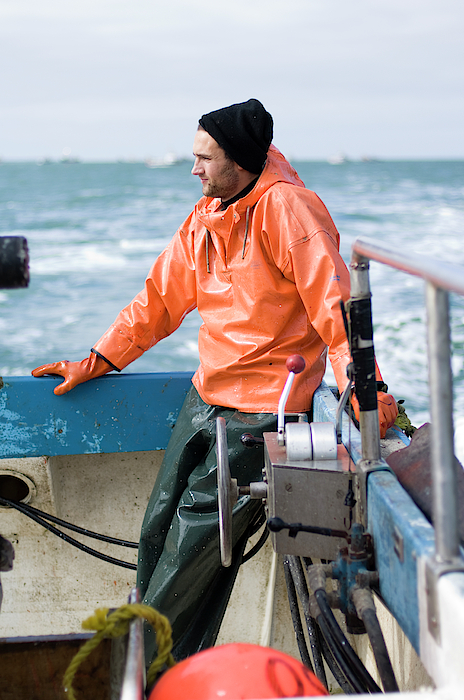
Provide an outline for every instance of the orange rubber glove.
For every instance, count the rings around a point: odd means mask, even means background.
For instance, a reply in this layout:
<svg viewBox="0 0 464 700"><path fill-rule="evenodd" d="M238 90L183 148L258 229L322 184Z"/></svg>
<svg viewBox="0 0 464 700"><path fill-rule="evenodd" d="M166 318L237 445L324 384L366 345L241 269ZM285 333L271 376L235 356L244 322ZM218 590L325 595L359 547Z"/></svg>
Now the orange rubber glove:
<svg viewBox="0 0 464 700"><path fill-rule="evenodd" d="M380 434L381 439L385 437L387 429L391 427L395 422L398 412L397 404L393 396L382 391L377 391L378 410ZM358 421L360 412L359 407L359 403L355 395L353 393L350 400L356 417Z"/></svg>
<svg viewBox="0 0 464 700"><path fill-rule="evenodd" d="M68 392L79 384L94 378L102 376L109 372L113 369L103 358L92 352L89 357L79 362L62 361L41 366L32 371L33 377L40 377L46 375L56 375L64 377L64 381L55 387L54 392L57 395L62 395Z"/></svg>

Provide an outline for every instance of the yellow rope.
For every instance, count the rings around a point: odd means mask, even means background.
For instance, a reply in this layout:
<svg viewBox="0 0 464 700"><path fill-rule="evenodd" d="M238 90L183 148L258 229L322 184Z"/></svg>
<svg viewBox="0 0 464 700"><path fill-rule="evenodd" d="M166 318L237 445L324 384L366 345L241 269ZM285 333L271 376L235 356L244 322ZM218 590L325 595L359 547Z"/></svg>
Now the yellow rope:
<svg viewBox="0 0 464 700"><path fill-rule="evenodd" d="M136 618L143 618L151 624L156 633L158 654L150 666L147 673L147 686L150 687L154 682L158 673L165 664L170 667L176 664L171 653L172 647L172 633L168 619L153 608L149 606L137 603L124 605L109 614L109 609L97 609L94 614L82 623L83 629L96 630L96 634L84 644L74 657L66 670L63 680L64 689L68 694L69 700L77 700L72 686L75 675L80 665L100 643L103 638L114 638L125 635L129 629L129 623Z"/></svg>

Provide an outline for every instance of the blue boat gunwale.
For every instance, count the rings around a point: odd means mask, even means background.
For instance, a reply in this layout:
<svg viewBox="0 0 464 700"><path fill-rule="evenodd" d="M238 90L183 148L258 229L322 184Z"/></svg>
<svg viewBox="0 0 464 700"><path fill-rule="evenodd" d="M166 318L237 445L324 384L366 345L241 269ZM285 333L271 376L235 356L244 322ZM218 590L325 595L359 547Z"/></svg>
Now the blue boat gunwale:
<svg viewBox="0 0 464 700"><path fill-rule="evenodd" d="M0 459L13 458L142 451L165 449L184 399L191 384L192 372L175 372L171 373L143 373L111 374L80 385L65 395L57 396L52 391L62 380L58 377L47 377L37 378L21 376L3 377L0 392Z"/></svg>
<svg viewBox="0 0 464 700"><path fill-rule="evenodd" d="M0 381L0 459L13 458L144 451L165 449L186 394L190 388L193 372L167 372L109 374L77 386L71 392L57 397L52 390L63 380L58 377L41 377L21 376L3 377ZM335 421L336 402L330 390L323 381L314 396L314 420ZM360 457L361 449L359 432L355 429L348 431L349 418L345 415L343 427L345 445L349 438L355 462Z"/></svg>

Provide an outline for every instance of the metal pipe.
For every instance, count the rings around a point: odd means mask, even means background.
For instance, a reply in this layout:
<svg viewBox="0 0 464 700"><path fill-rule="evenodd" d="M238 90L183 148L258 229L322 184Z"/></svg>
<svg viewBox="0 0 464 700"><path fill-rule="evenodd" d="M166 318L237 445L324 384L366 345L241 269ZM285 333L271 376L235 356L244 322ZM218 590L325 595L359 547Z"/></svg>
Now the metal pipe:
<svg viewBox="0 0 464 700"><path fill-rule="evenodd" d="M430 411L432 423L432 472L433 494L433 518L436 542L436 558L438 562L448 563L460 557L458 524L457 479L454 464L454 443L452 381L450 346L449 292L454 292L464 296L464 278L461 266L434 260L418 254L409 255L359 237L352 245L352 258L355 265L365 264L368 259L376 261L425 280L426 286L429 379L430 391ZM359 283L363 292L363 279ZM354 293L360 293L356 287Z"/></svg>
<svg viewBox="0 0 464 700"><path fill-rule="evenodd" d="M380 435L378 412L374 411L364 412L360 411L360 429L362 441L362 459L371 462L381 461Z"/></svg>
<svg viewBox="0 0 464 700"><path fill-rule="evenodd" d="M450 348L449 296L446 291L437 288L429 281L426 288L429 375L430 393L430 411L432 423L432 472L433 494L433 520L435 529L436 557L440 562L449 562L459 555L457 479L454 463L454 440L453 417L451 357Z"/></svg>
<svg viewBox="0 0 464 700"><path fill-rule="evenodd" d="M351 297L357 299L370 297L371 293L369 279L369 259L362 255L358 255L353 246L353 253L350 267L350 271L355 273L351 275Z"/></svg>
<svg viewBox="0 0 464 700"><path fill-rule="evenodd" d="M358 238L352 245L353 259L359 260L363 258L376 261L412 275L420 277L438 287L442 289L464 295L464 279L462 267L434 259L418 254L407 254L366 239Z"/></svg>
<svg viewBox="0 0 464 700"><path fill-rule="evenodd" d="M125 671L121 691L120 700L143 700L145 693L145 666L143 632L143 622L141 618L136 618L131 621L129 630ZM139 603L139 594L138 590L133 588L129 597L129 604Z"/></svg>
<svg viewBox="0 0 464 700"><path fill-rule="evenodd" d="M349 397L350 397L352 386L352 381L350 377L347 382L346 386L340 397L337 407L336 414L335 424L337 440L337 444L341 444L342 440L342 423L343 413Z"/></svg>
<svg viewBox="0 0 464 700"><path fill-rule="evenodd" d="M367 400L360 400L360 427L362 442L362 459L371 462L378 462L381 458L380 438L375 381L375 374L371 378L375 385L369 385L365 376L366 381L364 395L372 395L367 407L362 405ZM369 262L366 257L353 253L350 269L351 288L350 307L354 308L358 304L368 305L370 315L370 303L371 293L369 279ZM357 345L356 351L360 354L370 350L373 354L370 358L374 374L375 368L373 353L372 336L370 339L358 338L351 338L352 354L355 361L355 350L354 345ZM357 371L355 362L355 377Z"/></svg>

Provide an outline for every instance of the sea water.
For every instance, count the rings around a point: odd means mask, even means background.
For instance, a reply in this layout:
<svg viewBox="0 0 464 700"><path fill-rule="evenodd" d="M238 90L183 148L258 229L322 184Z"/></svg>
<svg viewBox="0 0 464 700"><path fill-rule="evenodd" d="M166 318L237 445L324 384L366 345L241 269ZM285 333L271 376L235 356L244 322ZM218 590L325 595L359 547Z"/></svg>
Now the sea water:
<svg viewBox="0 0 464 700"><path fill-rule="evenodd" d="M141 290L150 267L201 195L199 180L190 174L191 163L185 162L162 168L149 168L143 163L0 163L0 235L25 235L30 251L30 287L22 290L0 290L0 371L2 375L28 375L34 367L56 360L82 360L121 310ZM305 184L324 200L341 234L341 255L349 264L352 242L359 236L368 237L400 251L425 254L438 261L443 260L464 266L464 161L438 162L393 162L370 161L332 164L321 162L294 162ZM404 399L406 410L414 425L420 426L429 419L429 406L426 332L425 287L420 279L371 262L371 281L376 355L385 381L397 399ZM123 371L128 372L195 370L198 364L197 335L201 320L196 310L187 316L178 330ZM450 295L455 424L464 432L464 298ZM329 368L327 379L334 382Z"/></svg>

